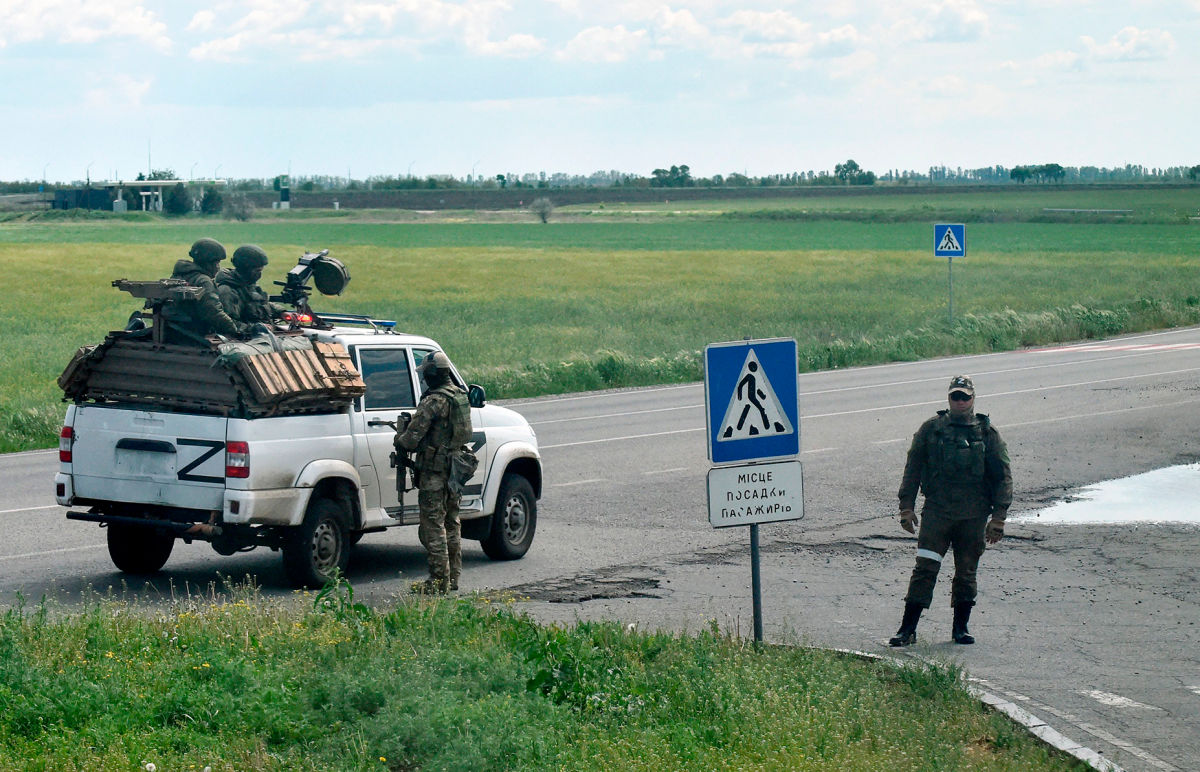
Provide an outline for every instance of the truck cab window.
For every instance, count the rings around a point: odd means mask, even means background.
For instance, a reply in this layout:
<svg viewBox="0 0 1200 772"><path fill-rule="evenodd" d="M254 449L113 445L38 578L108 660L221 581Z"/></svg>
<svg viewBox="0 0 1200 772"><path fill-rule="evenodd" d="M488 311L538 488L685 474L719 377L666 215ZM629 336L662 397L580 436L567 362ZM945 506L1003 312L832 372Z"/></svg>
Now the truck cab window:
<svg viewBox="0 0 1200 772"><path fill-rule="evenodd" d="M366 388L364 399L364 408L368 410L377 409L411 409L416 405L411 374L409 368L408 353L406 349L398 348L378 349L360 348L358 353L360 369Z"/></svg>

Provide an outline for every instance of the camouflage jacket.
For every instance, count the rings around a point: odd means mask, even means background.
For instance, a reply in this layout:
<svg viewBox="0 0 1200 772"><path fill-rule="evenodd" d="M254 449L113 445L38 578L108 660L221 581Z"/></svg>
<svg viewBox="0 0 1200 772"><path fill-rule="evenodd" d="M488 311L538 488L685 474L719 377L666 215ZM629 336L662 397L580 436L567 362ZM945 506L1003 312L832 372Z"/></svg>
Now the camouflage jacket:
<svg viewBox="0 0 1200 772"><path fill-rule="evenodd" d="M924 512L951 519L963 519L990 515L1000 519L1005 517L1012 500L1012 483L1009 457L1005 443L984 414L971 415L960 419L952 418L947 410L942 410L918 429L910 447L898 495L900 509L913 509L919 491L925 495Z"/></svg>
<svg viewBox="0 0 1200 772"><path fill-rule="evenodd" d="M243 332L244 326L232 319L223 306L213 279L203 272L198 265L189 259L180 259L175 265L171 278L184 280L190 285L202 289L201 297L194 301L182 301L167 308L169 318L201 335L213 333L235 337Z"/></svg>
<svg viewBox="0 0 1200 772"><path fill-rule="evenodd" d="M412 458L417 474L419 488L428 490L444 487L449 469L448 453L452 449L455 430L453 419L456 412L466 423L465 432L468 437L471 433L469 404L467 405L465 391L452 384L446 384L429 390L424 394L405 431L397 433L394 442L396 448L413 454ZM460 409L455 409L455 402L460 403Z"/></svg>
<svg viewBox="0 0 1200 772"><path fill-rule="evenodd" d="M267 323L280 316L281 310L269 301L267 293L257 285L246 279L233 269L223 269L218 275L215 281L220 300L225 310L232 319L246 324Z"/></svg>

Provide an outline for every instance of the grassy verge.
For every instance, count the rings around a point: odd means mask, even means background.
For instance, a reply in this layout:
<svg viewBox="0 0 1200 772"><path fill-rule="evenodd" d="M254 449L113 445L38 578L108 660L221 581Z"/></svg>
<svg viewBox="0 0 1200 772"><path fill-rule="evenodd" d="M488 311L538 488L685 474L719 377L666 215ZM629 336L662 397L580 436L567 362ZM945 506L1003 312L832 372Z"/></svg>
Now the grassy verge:
<svg viewBox="0 0 1200 772"><path fill-rule="evenodd" d="M54 380L76 348L121 327L138 302L109 287L115 278L147 279L165 276L193 239L211 233L229 245L261 243L272 257L267 277L281 276L303 250L330 246L355 277L342 299L314 298L314 307L396 319L401 329L431 335L445 346L463 372L498 398L700 379L700 352L707 343L751 337L794 336L800 344L802 369L812 370L961 353L976 353L1200 322L1194 228L1180 225L987 223L969 226L969 257L954 265L955 320L947 320L946 260L933 258L930 224L720 220L550 224L408 224L277 219L270 222L74 222L0 225L0 325L5 331L5 355L0 360L0 452L53 446L63 410Z"/></svg>
<svg viewBox="0 0 1200 772"><path fill-rule="evenodd" d="M318 595L282 601L262 599L251 587L154 606L97 599L78 611L16 607L0 616L0 770L146 769L151 762L159 770L553 770L876 770L1067 770L1085 767L1050 751L1003 717L985 710L965 692L958 670L939 666L904 668L800 648L757 649L712 629L695 635L629 632L616 622L544 627L486 600L404 600L378 612L354 601L351 587L341 583Z"/></svg>

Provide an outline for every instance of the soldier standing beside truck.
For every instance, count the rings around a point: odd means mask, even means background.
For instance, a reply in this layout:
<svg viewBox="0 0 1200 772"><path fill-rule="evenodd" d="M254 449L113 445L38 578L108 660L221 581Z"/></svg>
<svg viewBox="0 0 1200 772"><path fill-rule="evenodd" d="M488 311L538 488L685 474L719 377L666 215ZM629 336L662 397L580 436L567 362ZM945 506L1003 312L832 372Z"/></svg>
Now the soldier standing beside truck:
<svg viewBox="0 0 1200 772"><path fill-rule="evenodd" d="M413 587L415 591L439 594L457 590L461 569L461 537L459 507L461 495L451 489L451 454L470 439L472 431L468 394L452 381L450 376L451 362L444 353L437 351L426 356L418 369L427 387L407 427L395 435L394 444L397 450L411 453L418 492L419 516L419 537L428 554L429 578Z"/></svg>
<svg viewBox="0 0 1200 772"><path fill-rule="evenodd" d="M266 252L256 245L248 244L237 247L231 258L233 269L224 269L217 275L216 284L221 302L225 310L234 321L249 325L259 323L268 324L281 315L281 310L269 301L268 295L258 284L268 260Z"/></svg>
<svg viewBox="0 0 1200 772"><path fill-rule="evenodd" d="M203 337L213 333L230 337L238 337L244 334L247 325L232 319L223 306L213 278L218 274L219 265L226 255L225 247L212 238L202 238L193 243L189 251L189 258L176 261L171 279L180 279L201 290L200 298L169 302L163 311L171 328L170 342L203 342Z"/></svg>

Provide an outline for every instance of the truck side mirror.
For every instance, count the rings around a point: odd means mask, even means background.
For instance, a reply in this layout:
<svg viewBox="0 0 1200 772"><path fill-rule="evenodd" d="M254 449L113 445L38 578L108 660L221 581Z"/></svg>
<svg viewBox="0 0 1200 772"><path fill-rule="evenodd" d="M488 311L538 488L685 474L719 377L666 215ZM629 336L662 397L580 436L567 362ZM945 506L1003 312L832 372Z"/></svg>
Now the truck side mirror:
<svg viewBox="0 0 1200 772"><path fill-rule="evenodd" d="M474 408L482 408L486 403L486 392L484 388L477 384L470 384L468 388L468 398L470 406Z"/></svg>

